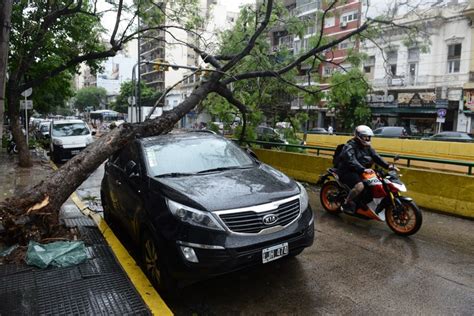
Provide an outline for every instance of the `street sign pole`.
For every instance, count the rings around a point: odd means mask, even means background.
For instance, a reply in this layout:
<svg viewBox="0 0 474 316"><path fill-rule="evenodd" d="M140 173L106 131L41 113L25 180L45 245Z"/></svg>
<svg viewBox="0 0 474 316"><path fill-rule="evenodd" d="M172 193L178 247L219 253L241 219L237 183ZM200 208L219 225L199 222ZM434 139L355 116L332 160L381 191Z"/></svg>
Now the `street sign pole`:
<svg viewBox="0 0 474 316"><path fill-rule="evenodd" d="M28 122L27 103L27 97L26 95L28 94L25 94L25 118L26 134L26 140L27 148L29 148L28 137L28 124L29 126Z"/></svg>
<svg viewBox="0 0 474 316"><path fill-rule="evenodd" d="M25 100L24 99L25 105L25 122L26 140L27 148L29 148L28 143L28 114L27 112L28 108L28 104L27 99L32 93L32 88L28 88L28 89L22 92L21 95L24 96Z"/></svg>

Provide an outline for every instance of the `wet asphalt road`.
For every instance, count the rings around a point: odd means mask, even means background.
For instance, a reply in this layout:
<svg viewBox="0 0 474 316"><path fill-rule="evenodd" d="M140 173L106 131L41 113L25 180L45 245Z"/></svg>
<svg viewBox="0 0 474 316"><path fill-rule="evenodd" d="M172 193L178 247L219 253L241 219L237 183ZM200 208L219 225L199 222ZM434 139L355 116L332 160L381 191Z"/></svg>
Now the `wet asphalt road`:
<svg viewBox="0 0 474 316"><path fill-rule="evenodd" d="M184 289L179 301L166 301L176 315L317 315L321 314L398 315L474 315L474 221L424 211L424 222L420 231L414 236L407 238L395 236L385 224L353 218L345 215L333 216L322 211L319 201L319 191L313 188L309 190L311 205L316 216L316 235L314 245L295 258L285 258L266 264L194 284ZM79 196L98 196L102 171L98 169L78 190Z"/></svg>
<svg viewBox="0 0 474 316"><path fill-rule="evenodd" d="M395 236L386 225L372 221L365 221L343 215L333 216L321 211L318 192L310 191L311 204L316 215L316 236L314 245L295 258L285 258L267 264L195 284L185 289L179 302L168 302L177 315L188 315L194 313L205 315L312 315L325 314L392 315L474 315L474 221L466 220L428 212L424 212L424 224L418 234L409 238Z"/></svg>

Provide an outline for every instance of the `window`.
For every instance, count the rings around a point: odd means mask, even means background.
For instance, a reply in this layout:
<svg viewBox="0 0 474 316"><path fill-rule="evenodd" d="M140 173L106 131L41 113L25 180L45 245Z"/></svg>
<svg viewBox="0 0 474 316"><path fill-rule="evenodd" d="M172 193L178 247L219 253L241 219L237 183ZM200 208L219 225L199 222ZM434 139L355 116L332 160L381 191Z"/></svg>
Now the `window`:
<svg viewBox="0 0 474 316"><path fill-rule="evenodd" d="M299 53L299 52L301 48L301 42L300 40L296 40L295 42L294 40L294 48L295 54Z"/></svg>
<svg viewBox="0 0 474 316"><path fill-rule="evenodd" d="M338 48L341 49L348 49L353 47L354 46L354 42L349 39L347 39L340 43L339 44Z"/></svg>
<svg viewBox="0 0 474 316"><path fill-rule="evenodd" d="M352 12L350 12L345 14L341 16L341 22L345 22L346 23L357 20L358 18L358 12L356 11Z"/></svg>
<svg viewBox="0 0 474 316"><path fill-rule="evenodd" d="M326 17L324 23L324 27L327 28L335 26L335 17Z"/></svg>
<svg viewBox="0 0 474 316"><path fill-rule="evenodd" d="M323 69L323 75L324 77L328 77L331 76L332 72L333 72L333 68L329 66L324 66Z"/></svg>
<svg viewBox="0 0 474 316"><path fill-rule="evenodd" d="M419 48L412 48L408 49L408 61L418 61L419 59Z"/></svg>
<svg viewBox="0 0 474 316"><path fill-rule="evenodd" d="M409 66L409 74L411 77L415 77L416 76L417 64L418 63L410 63Z"/></svg>
<svg viewBox="0 0 474 316"><path fill-rule="evenodd" d="M397 64L398 52L395 50L391 51L388 51L386 54L386 58L389 65L389 70L391 75L396 75L397 69Z"/></svg>
<svg viewBox="0 0 474 316"><path fill-rule="evenodd" d="M395 64L391 65L390 66L390 74L392 75L396 75L397 65Z"/></svg>
<svg viewBox="0 0 474 316"><path fill-rule="evenodd" d="M461 51L462 47L460 43L456 44L448 45L448 59L447 57L448 65L448 73L457 73L460 71Z"/></svg>
<svg viewBox="0 0 474 316"><path fill-rule="evenodd" d="M366 62L365 63L366 66L374 66L375 64L375 56L369 56Z"/></svg>

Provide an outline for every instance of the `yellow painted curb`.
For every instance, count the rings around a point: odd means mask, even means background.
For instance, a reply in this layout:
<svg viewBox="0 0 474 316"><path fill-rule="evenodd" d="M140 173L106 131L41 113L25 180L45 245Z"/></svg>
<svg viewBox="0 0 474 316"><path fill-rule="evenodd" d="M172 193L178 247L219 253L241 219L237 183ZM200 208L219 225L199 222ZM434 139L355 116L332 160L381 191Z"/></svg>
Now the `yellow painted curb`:
<svg viewBox="0 0 474 316"><path fill-rule="evenodd" d="M172 312L154 288L138 265L118 239L102 217L98 214L90 210L82 201L79 197L76 192L75 192L70 195L72 200L84 215L91 217L97 225L102 234L111 248L117 259L141 297L152 313L154 315L173 315ZM52 162L50 162L54 170L59 168Z"/></svg>

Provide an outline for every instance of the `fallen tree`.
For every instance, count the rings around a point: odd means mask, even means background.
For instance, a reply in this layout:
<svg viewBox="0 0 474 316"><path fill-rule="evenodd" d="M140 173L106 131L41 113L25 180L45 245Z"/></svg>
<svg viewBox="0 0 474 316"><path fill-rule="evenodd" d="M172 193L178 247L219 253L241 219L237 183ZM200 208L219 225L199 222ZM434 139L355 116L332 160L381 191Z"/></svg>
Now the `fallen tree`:
<svg viewBox="0 0 474 316"><path fill-rule="evenodd" d="M372 25L389 22L368 19L358 27L340 37L327 41L323 41L323 32L324 18L338 1L331 2L321 15L321 31L318 36L315 46L276 69L266 69L239 73L239 63L251 53L258 38L265 35L269 24L273 17L274 4L273 0L269 0L255 11L255 27L248 37L242 49L232 54L222 55L209 53L191 43L182 43L196 51L205 63L213 67L211 75L197 86L190 96L173 110L166 112L160 117L140 123L124 124L100 138L57 170L53 175L28 189L20 195L10 198L0 203L0 220L5 228L2 238L10 243L17 242L23 243L30 239L39 239L47 237L53 233L58 224L58 216L60 207L82 182L111 155L135 138L166 133L187 113L194 108L211 93L216 93L238 108L245 115L247 108L234 95L229 86L234 82L258 78L274 78L278 80L287 72L310 60L315 67L314 60L324 58L324 52L349 38L367 31ZM110 40L111 48L99 53L76 56L68 63L51 70L45 75L46 79L89 59L113 56L131 36L123 37L119 42L114 39L117 29L115 29ZM29 87L33 86L41 79L37 78L20 84L10 83L9 92L9 114L18 120L18 111L15 105L18 99L18 93ZM21 140L18 122L15 122L14 136ZM168 32L172 27L158 26L150 29L160 29ZM20 153L26 150L26 145L19 141ZM316 93L321 92L297 87L307 93ZM64 9L70 13L72 9L80 11L79 7ZM14 76L19 80L19 72ZM77 7L83 1L77 1ZM119 9L123 2L119 0Z"/></svg>

